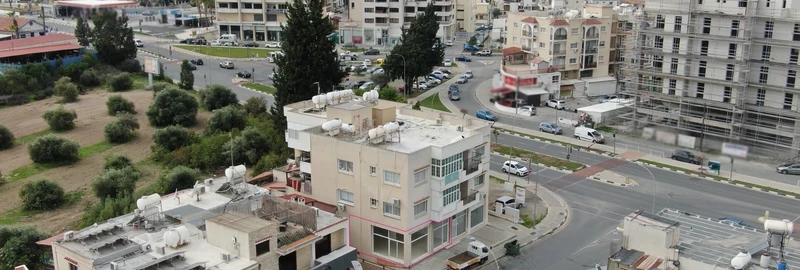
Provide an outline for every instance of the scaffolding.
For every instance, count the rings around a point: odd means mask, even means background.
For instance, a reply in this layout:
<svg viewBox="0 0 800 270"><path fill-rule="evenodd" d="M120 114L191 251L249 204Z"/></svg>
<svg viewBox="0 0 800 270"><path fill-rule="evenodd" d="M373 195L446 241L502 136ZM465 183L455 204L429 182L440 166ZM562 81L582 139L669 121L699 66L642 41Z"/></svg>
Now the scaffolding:
<svg viewBox="0 0 800 270"><path fill-rule="evenodd" d="M732 142L751 146L751 152L759 150L779 159L794 159L800 149L800 88L795 85L800 49L800 41L800 23L800 14L790 9L781 8L778 1L759 4L759 0L720 1L698 0L647 0L644 10L638 10L634 16L632 32L626 42L626 56L620 64L620 93L637 99L633 112L621 116L636 130L645 127L668 129L700 138L700 148L707 148L703 141Z"/></svg>

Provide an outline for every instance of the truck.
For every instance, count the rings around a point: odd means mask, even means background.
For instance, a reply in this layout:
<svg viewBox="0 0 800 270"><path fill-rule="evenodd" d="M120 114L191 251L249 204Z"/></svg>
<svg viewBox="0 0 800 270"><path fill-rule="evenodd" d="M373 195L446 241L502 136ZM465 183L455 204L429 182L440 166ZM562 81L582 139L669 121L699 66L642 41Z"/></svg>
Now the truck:
<svg viewBox="0 0 800 270"><path fill-rule="evenodd" d="M462 270L469 269L477 265L482 265L488 260L488 256L490 252L489 248L481 242L477 241L470 242L467 250L459 254L448 259L446 262L448 269L455 270Z"/></svg>
<svg viewBox="0 0 800 270"><path fill-rule="evenodd" d="M490 56L492 55L492 51L490 50L484 50L480 51L476 53L475 54L475 55L480 56Z"/></svg>

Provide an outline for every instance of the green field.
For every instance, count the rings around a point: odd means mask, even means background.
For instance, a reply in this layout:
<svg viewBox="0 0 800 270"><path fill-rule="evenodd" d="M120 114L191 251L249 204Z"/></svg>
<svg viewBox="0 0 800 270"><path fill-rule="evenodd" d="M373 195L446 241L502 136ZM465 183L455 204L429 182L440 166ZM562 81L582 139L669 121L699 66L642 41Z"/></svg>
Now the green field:
<svg viewBox="0 0 800 270"><path fill-rule="evenodd" d="M216 57L235 58L268 58L269 52L278 51L274 49L255 48L235 47L219 47L187 45L174 45L175 47L191 51L198 53Z"/></svg>
<svg viewBox="0 0 800 270"><path fill-rule="evenodd" d="M272 86L265 85L257 83L244 83L243 86L254 90L274 95L276 93L276 89Z"/></svg>
<svg viewBox="0 0 800 270"><path fill-rule="evenodd" d="M446 112L450 112L447 108L441 101L438 94L434 94L424 99L419 101L419 103L421 107L425 107Z"/></svg>

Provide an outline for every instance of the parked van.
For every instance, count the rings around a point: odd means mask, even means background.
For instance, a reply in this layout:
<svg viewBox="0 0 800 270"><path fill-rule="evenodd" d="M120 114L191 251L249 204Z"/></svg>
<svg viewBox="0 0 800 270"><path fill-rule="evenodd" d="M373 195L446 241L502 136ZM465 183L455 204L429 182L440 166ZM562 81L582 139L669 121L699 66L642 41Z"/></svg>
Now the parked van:
<svg viewBox="0 0 800 270"><path fill-rule="evenodd" d="M274 63L279 55L282 56L285 54L281 51L272 51L274 52L270 52L268 57L267 59L269 63Z"/></svg>
<svg viewBox="0 0 800 270"><path fill-rule="evenodd" d="M588 141L590 141L594 143L598 143L602 144L604 143L604 139L603 135L598 132L594 129L586 127L577 127L575 128L574 137L577 139Z"/></svg>
<svg viewBox="0 0 800 270"><path fill-rule="evenodd" d="M234 34L221 34L217 41L221 44L224 44L228 42L236 42L237 40L237 36Z"/></svg>

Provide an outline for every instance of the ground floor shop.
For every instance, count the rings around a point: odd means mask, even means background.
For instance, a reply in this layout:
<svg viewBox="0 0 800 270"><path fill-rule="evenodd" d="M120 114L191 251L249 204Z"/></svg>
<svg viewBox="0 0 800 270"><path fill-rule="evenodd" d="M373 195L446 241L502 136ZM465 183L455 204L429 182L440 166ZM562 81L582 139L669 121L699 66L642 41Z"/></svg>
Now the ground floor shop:
<svg viewBox="0 0 800 270"><path fill-rule="evenodd" d="M269 42L273 41L277 42L282 40L281 30L281 26L269 26L261 24L245 23L227 23L218 21L218 26L220 35L225 34L233 34L237 36L237 39L245 41L264 41Z"/></svg>

